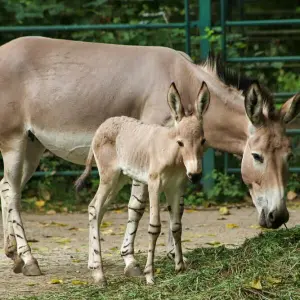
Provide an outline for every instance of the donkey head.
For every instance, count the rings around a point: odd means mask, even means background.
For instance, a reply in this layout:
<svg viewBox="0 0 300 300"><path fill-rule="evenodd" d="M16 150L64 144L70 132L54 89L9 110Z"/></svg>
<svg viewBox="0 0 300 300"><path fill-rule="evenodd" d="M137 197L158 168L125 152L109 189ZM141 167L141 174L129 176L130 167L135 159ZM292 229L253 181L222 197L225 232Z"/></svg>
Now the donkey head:
<svg viewBox="0 0 300 300"><path fill-rule="evenodd" d="M195 102L194 114L185 115L180 96L174 83L171 84L168 94L168 102L175 125L176 131L176 135L175 139L178 145L180 153L187 171L187 175L190 181L194 183L200 180L202 173L202 159L205 141L203 129L203 120L202 116L209 106L210 98L209 91L205 82L203 82Z"/></svg>
<svg viewBox="0 0 300 300"><path fill-rule="evenodd" d="M248 133L248 138L245 147L242 160L242 175L244 182L248 185L251 196L259 214L259 224L264 227L273 228L277 228L289 220L289 216L284 197L284 193L288 175L288 162L292 155L290 141L286 135L285 130L286 125L294 119L300 111L300 95L299 93L285 103L282 107L280 111L276 111L272 97L269 93L255 82L250 86L245 95L245 109L249 120Z"/></svg>

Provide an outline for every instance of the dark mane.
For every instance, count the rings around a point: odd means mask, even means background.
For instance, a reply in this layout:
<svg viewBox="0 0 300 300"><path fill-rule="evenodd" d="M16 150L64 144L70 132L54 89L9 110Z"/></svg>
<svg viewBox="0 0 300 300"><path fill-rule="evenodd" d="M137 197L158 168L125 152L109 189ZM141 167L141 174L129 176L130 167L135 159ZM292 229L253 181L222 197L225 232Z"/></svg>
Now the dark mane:
<svg viewBox="0 0 300 300"><path fill-rule="evenodd" d="M204 63L203 66L208 69L216 75L219 79L221 81L225 84L233 87L243 92L244 97L245 96L249 88L253 83L257 84L260 88L261 95L263 99L264 106L268 107L268 111L270 116L275 116L275 109L274 98L271 92L264 86L260 84L257 79L253 79L241 74L241 73L234 70L226 66L220 54L216 55L211 50L208 57Z"/></svg>
<svg viewBox="0 0 300 300"><path fill-rule="evenodd" d="M204 66L208 68L215 73L222 82L227 85L232 86L242 91L245 93L252 83L256 82L258 81L247 77L239 72L236 71L228 67L226 67L224 62L220 54L216 55L211 50L208 56L208 57L204 63Z"/></svg>

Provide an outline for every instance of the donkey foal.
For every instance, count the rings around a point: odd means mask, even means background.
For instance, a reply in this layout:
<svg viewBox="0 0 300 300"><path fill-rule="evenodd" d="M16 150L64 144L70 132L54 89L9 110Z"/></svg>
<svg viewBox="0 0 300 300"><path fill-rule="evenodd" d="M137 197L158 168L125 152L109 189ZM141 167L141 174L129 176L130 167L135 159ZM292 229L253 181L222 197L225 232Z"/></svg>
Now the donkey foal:
<svg viewBox="0 0 300 300"><path fill-rule="evenodd" d="M128 177L148 185L150 205L150 220L148 229L149 237L149 244L147 261L144 273L148 284L154 284L154 253L157 239L161 230L159 203L160 192L164 192L167 200L171 223L171 227L175 245L175 270L179 272L185 269L182 252L181 241L182 228L180 214L180 200L188 177L193 183L201 179L203 150L205 141L203 132L202 115L206 110L209 104L209 93L207 85L203 82L195 103L195 114L185 115L180 96L173 82L170 86L167 99L175 125L171 128L155 125L144 124L136 119L125 117L116 117L106 120L98 129L93 139L89 154L87 159L85 171L76 182L75 186L80 187L92 168L93 158L95 159L100 174L100 183L96 194L89 206L89 256L88 267L93 270L93 276L96 282L106 285L106 281L103 271L102 264L99 227L108 204L128 181ZM133 245L129 242L122 249L121 256L133 255Z"/></svg>

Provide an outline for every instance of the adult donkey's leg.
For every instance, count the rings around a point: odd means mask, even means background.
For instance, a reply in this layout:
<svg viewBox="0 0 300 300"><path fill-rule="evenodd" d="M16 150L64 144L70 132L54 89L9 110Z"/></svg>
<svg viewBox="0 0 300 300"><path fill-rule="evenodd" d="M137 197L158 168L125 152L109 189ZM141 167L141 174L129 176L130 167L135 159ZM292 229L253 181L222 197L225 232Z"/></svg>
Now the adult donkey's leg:
<svg viewBox="0 0 300 300"><path fill-rule="evenodd" d="M30 139L28 142L25 137L24 140L20 139L12 149L14 149L3 153L4 167L5 174L3 179L1 182L1 199L3 219L4 239L4 246L6 255L14 260L14 272L19 273L23 271L24 275L39 275L40 271L37 263L30 253L30 249L25 238L25 242L24 239L25 233L21 222L17 223L17 219L21 219L19 209L21 197L21 190L32 175L38 165L40 158L45 149L37 139ZM21 239L20 243L16 242ZM15 220L13 216L16 216Z"/></svg>
<svg viewBox="0 0 300 300"><path fill-rule="evenodd" d="M121 255L124 259L125 265L124 273L128 276L140 276L143 274L138 263L134 257L134 242L138 226L140 220L143 215L146 205L148 197L148 193L147 186L143 184L133 181L130 200L128 206L128 221L126 229L125 235L121 249Z"/></svg>

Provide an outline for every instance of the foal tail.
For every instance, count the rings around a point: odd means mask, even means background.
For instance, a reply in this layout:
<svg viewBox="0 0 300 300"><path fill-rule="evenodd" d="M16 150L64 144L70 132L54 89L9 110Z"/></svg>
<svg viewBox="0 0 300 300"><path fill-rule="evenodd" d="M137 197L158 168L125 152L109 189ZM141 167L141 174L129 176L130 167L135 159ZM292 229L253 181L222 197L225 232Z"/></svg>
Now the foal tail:
<svg viewBox="0 0 300 300"><path fill-rule="evenodd" d="M84 182L89 175L90 171L91 172L94 155L93 152L93 148L91 145L89 152L86 162L85 166L85 170L84 171L81 175L76 181L74 185L77 192L81 190L83 188Z"/></svg>

